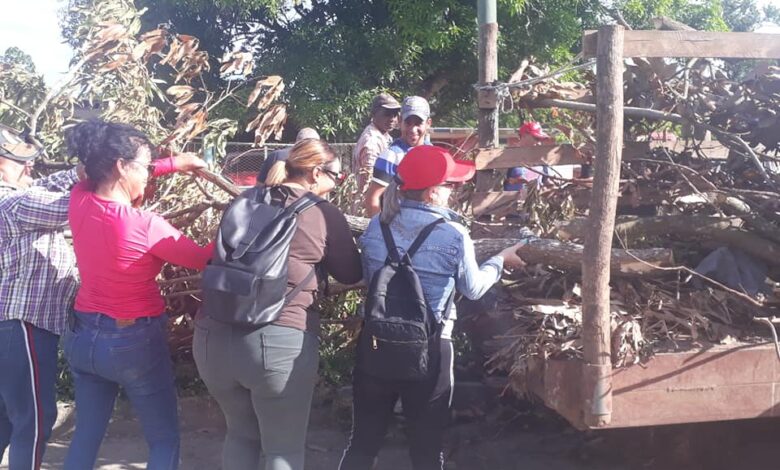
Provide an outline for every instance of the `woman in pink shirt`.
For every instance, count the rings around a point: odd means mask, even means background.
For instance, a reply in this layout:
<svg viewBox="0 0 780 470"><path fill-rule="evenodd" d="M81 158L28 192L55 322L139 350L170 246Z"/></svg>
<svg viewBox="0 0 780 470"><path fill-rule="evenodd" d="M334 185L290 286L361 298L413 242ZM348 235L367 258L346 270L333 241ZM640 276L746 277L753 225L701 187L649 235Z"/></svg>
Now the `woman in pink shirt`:
<svg viewBox="0 0 780 470"><path fill-rule="evenodd" d="M68 150L84 164L88 179L73 187L69 208L69 220L73 235L73 244L82 283L76 297L71 328L65 335L63 347L73 375L76 399L76 429L63 467L67 470L80 470L93 468L120 386L124 390L140 420L150 450L148 470L177 469L179 459L179 439L176 392L167 339L165 304L155 280L165 262L202 270L211 256L212 246L201 247L182 234L159 215L140 208L149 179L173 172L185 172L205 167L205 162L194 156L185 154L155 159L155 148L143 133L128 125L93 120L76 125L67 136Z"/></svg>

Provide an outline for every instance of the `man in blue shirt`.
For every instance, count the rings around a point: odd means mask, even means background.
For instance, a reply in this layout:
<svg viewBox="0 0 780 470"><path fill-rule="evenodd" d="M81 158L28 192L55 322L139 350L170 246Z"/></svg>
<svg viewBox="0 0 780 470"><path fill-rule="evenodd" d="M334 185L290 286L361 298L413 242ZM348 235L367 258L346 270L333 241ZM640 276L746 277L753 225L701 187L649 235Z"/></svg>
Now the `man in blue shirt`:
<svg viewBox="0 0 780 470"><path fill-rule="evenodd" d="M445 219L428 236L410 260L419 279L428 312L440 326L436 360L432 360L427 377L421 380L388 380L357 368L353 376L353 426L352 435L339 468L343 470L368 470L372 467L391 419L395 402L400 397L408 422L410 453L413 470L443 469L442 445L444 430L449 418L453 386L453 353L451 335L456 315L455 306L448 302L454 289L471 300L479 298L500 279L504 267L516 268L524 264L517 253L522 244L512 245L480 264L476 260L474 245L459 216L447 207L454 186L470 179L476 170L473 162L455 160L443 149L425 144L410 150L397 167L398 179L389 185L384 198L381 215L372 219L360 241L365 285L372 285L372 278L384 265L389 253L382 234L380 222L388 225L398 250L405 254L422 229L438 219Z"/></svg>
<svg viewBox="0 0 780 470"><path fill-rule="evenodd" d="M418 96L411 96L404 99L401 109L401 137L393 142L376 160L371 181L365 195L365 207L367 216L372 217L380 211L381 196L396 174L398 166L410 149L426 143L426 136L431 124L429 103L423 98Z"/></svg>

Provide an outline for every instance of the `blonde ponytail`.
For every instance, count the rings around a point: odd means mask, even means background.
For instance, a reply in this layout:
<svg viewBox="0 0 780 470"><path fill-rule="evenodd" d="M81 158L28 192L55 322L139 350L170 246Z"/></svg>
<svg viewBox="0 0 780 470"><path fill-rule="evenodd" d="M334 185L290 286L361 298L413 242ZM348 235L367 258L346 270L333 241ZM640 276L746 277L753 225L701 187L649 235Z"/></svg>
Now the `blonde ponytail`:
<svg viewBox="0 0 780 470"><path fill-rule="evenodd" d="M380 221L388 226L400 211L400 193L398 181L393 180L388 186L382 196L382 206L380 214Z"/></svg>
<svg viewBox="0 0 780 470"><path fill-rule="evenodd" d="M267 176L265 180L265 184L269 186L279 185L286 181L288 174L285 161L276 161L271 167L268 172Z"/></svg>

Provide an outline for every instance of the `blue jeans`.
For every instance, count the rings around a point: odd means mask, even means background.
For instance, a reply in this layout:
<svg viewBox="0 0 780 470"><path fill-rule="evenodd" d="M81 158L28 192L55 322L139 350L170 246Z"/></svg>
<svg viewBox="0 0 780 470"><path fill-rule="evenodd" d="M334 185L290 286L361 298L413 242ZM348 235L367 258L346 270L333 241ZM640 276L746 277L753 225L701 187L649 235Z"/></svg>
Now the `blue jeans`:
<svg viewBox="0 0 780 470"><path fill-rule="evenodd" d="M2 320L0 324L0 461L6 449L10 444L9 461L9 470L39 469L43 453L57 415L55 388L57 369L57 347L59 336L19 320Z"/></svg>
<svg viewBox="0 0 780 470"><path fill-rule="evenodd" d="M65 470L93 469L99 448L109 422L120 386L123 388L141 422L143 433L150 450L147 469L152 470L172 470L178 468L180 441L177 410L177 399L171 359L167 342L166 315L138 319L134 324L127 326L118 325L115 320L102 314L75 312L72 328L64 335L63 348L74 378L76 405L76 427L64 466Z"/></svg>

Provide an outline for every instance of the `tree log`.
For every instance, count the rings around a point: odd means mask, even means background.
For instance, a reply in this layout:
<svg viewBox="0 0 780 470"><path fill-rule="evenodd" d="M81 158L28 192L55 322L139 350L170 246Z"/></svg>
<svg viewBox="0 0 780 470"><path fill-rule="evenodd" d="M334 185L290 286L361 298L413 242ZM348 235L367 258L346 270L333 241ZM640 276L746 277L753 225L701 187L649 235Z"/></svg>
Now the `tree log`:
<svg viewBox="0 0 780 470"><path fill-rule="evenodd" d="M743 251L771 265L780 267L780 244L749 231L739 228L741 222L740 218L730 219L710 216L688 215L673 215L669 216L645 217L620 217L615 224L615 232L625 239L640 236L667 236L675 239L690 240L708 246L726 246ZM562 224L558 228L556 235L565 240L582 239L587 227L587 219L577 218ZM776 230L774 236L780 237Z"/></svg>
<svg viewBox="0 0 780 470"><path fill-rule="evenodd" d="M734 220L711 216L672 215L668 216L645 217L625 216L618 217L615 224L615 231L620 237L629 239L644 236L653 236L666 235L686 237L709 235L715 230L723 230L731 228L734 224ZM584 238L589 222L586 217L579 217L557 224L555 235L563 241L579 240Z"/></svg>
<svg viewBox="0 0 780 470"><path fill-rule="evenodd" d="M518 252L522 259L531 264L544 264L559 269L575 272L580 272L582 268L583 250L583 245L569 242L538 238L533 239ZM663 275L664 271L653 269L653 265L663 267L672 266L674 262L672 250L664 248L648 248L632 250L612 249L610 266L613 276L636 277L642 277ZM520 241L519 239L482 239L474 241L478 262L495 254L502 249Z"/></svg>

